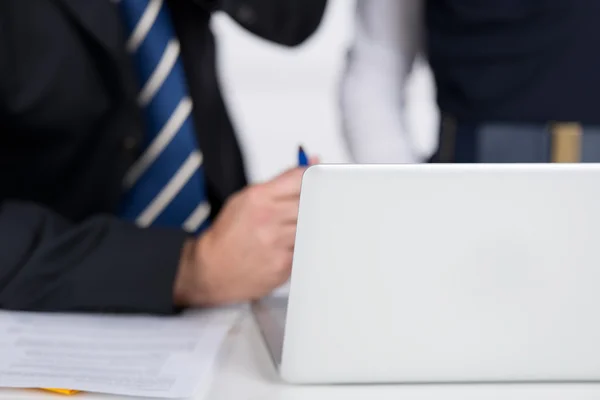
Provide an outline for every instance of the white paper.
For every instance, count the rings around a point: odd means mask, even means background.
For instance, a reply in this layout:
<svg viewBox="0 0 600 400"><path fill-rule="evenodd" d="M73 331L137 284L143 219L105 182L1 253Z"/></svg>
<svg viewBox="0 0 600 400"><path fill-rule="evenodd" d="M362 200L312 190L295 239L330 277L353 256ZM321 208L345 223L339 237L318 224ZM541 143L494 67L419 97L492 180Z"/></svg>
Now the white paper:
<svg viewBox="0 0 600 400"><path fill-rule="evenodd" d="M188 398L196 395L198 390L210 380L222 342L240 314L238 309L214 310L190 311L178 316L161 317L145 316L120 316L22 313L0 312L0 387L23 388L62 388L119 395L170 398Z"/></svg>

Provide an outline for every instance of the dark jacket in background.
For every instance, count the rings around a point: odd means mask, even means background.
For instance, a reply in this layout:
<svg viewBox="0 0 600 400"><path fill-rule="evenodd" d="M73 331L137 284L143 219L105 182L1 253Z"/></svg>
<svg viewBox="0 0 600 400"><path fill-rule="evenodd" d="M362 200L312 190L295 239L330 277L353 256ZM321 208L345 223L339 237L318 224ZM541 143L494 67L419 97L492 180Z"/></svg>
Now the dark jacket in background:
<svg viewBox="0 0 600 400"><path fill-rule="evenodd" d="M22 310L132 312L167 313L173 311L172 288L184 235L182 231L165 229L139 229L114 217L121 194L121 184L124 174L140 152L139 143L144 131L135 100L137 88L131 61L124 47L125 38L118 12L110 0L0 0L0 308ZM214 213L218 212L227 198L246 184L243 161L233 129L220 93L215 63L215 42L209 28L210 13L222 8L251 32L283 45L298 45L318 28L327 0L172 0L168 3L181 46L181 54L194 104L193 116L204 158L209 194Z"/></svg>
<svg viewBox="0 0 600 400"><path fill-rule="evenodd" d="M449 114L456 120L468 123L495 122L544 124L551 121L576 122L600 126L600 0L426 0L426 37L428 58L435 77L439 105L442 112Z"/></svg>

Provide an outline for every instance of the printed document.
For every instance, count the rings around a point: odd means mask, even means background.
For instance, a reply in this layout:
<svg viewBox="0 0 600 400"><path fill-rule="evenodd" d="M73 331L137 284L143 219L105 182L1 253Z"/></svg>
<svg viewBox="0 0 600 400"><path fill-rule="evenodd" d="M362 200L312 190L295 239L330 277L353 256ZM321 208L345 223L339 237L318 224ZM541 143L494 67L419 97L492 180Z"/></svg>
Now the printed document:
<svg viewBox="0 0 600 400"><path fill-rule="evenodd" d="M171 398L188 398L198 395L197 391L210 385L211 376L223 341L235 323L240 311L234 308L185 312L177 316L160 317L148 316L117 316L0 312L0 387L23 388L65 388L90 392L132 396Z"/></svg>

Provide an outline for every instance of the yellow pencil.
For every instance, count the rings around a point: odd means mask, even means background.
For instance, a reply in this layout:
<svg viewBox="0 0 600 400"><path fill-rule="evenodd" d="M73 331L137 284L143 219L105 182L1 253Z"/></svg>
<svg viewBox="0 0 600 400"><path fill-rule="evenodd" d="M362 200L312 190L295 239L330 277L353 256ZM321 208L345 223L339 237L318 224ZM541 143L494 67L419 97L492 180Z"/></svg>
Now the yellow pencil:
<svg viewBox="0 0 600 400"><path fill-rule="evenodd" d="M60 394L67 395L73 395L79 393L79 391L75 390L68 389L48 388L42 388L42 390Z"/></svg>

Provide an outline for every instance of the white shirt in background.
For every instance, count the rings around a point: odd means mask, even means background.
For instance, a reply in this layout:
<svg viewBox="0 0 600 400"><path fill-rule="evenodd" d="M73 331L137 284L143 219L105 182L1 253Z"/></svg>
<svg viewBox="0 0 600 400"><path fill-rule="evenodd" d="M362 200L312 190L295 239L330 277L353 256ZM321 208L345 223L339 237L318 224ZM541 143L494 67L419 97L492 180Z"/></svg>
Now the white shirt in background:
<svg viewBox="0 0 600 400"><path fill-rule="evenodd" d="M349 52L342 82L341 97L344 136L353 161L359 163L414 163L422 161L413 139L407 130L405 99L407 81L415 63L417 56L421 51L423 0L357 0L355 28L355 36Z"/></svg>

